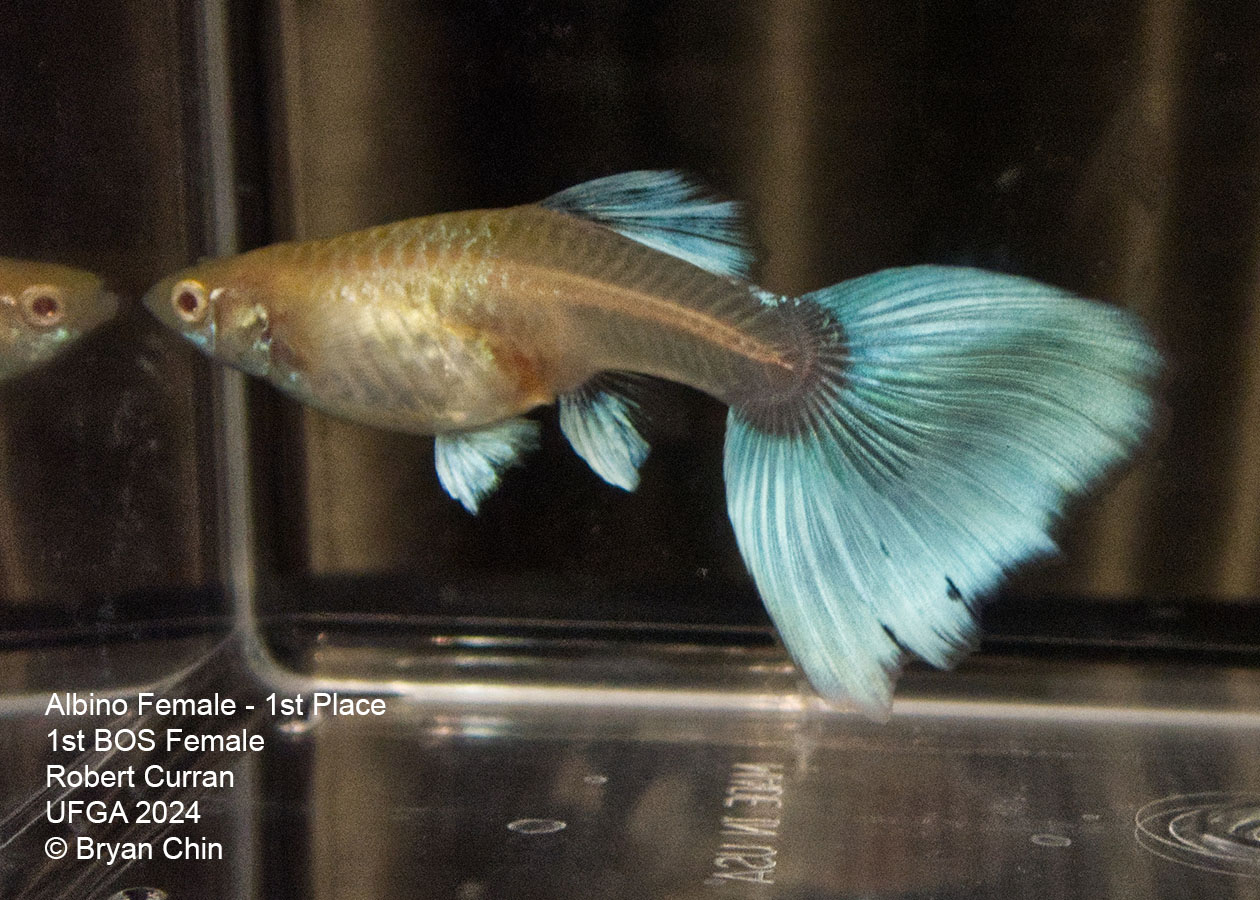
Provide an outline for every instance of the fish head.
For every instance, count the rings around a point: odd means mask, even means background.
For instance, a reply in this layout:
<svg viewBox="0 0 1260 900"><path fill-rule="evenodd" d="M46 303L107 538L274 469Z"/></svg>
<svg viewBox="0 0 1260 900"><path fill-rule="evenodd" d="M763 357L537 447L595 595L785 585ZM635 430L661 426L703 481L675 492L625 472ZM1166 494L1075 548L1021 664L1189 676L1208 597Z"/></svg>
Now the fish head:
<svg viewBox="0 0 1260 900"><path fill-rule="evenodd" d="M101 278L89 272L56 264L0 258L0 378L16 375L49 361L77 340L113 317L118 307L117 297L105 290Z"/></svg>
<svg viewBox="0 0 1260 900"><path fill-rule="evenodd" d="M270 371L271 341L270 315L264 292L240 268L233 259L207 261L163 279L146 293L142 302L162 323L181 334L208 356L253 375L266 376Z"/></svg>

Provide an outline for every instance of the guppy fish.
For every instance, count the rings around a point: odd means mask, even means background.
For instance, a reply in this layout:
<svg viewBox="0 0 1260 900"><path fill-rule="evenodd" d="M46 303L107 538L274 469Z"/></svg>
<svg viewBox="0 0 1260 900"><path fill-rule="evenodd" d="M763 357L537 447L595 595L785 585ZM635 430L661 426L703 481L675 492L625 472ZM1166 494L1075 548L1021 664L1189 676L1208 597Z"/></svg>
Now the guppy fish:
<svg viewBox="0 0 1260 900"><path fill-rule="evenodd" d="M50 360L83 335L112 317L117 309L117 300L104 290L101 279L88 272L61 265L0 257L0 380L16 376Z"/></svg>
<svg viewBox="0 0 1260 900"><path fill-rule="evenodd" d="M436 435L436 467L444 488L471 511L496 487L501 473L537 444L538 425L521 414L558 401L561 427L575 451L606 481L630 491L648 448L638 429L637 376L654 376L696 387L729 405L724 465L729 515L743 558L790 653L819 693L880 715L890 704L893 679L908 653L943 667L969 646L975 629L973 610L1007 569L1055 548L1048 531L1066 501L1135 449L1148 427L1159 358L1134 316L1027 279L966 268L923 266L882 271L798 297L777 296L746 281L751 261L734 204L713 200L677 172L634 172L577 185L535 205L428 216L323 240L281 244L191 267L160 282L144 298L151 311L214 358L266 379L295 398L337 416L385 428Z"/></svg>

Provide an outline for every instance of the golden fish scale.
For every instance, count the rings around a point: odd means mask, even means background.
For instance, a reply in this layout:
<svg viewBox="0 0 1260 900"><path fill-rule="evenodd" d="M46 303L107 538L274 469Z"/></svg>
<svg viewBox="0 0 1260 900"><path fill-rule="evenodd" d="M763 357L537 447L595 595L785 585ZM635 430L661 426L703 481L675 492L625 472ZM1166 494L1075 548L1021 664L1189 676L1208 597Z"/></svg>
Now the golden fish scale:
<svg viewBox="0 0 1260 900"><path fill-rule="evenodd" d="M238 258L240 280L266 288L273 338L299 369L304 385L293 392L331 412L389 427L431 432L481 426L547 403L603 370L638 371L691 385L729 402L775 378L791 378L798 350L782 310L767 307L748 284L711 274L582 219L534 206L444 214L372 228L334 238L265 248Z"/></svg>
<svg viewBox="0 0 1260 900"><path fill-rule="evenodd" d="M243 304L264 306L270 325L273 361L272 381L327 411L385 427L428 432L474 427L551 400L530 368L530 362L499 329L479 324L496 309L495 294L485 292L486 267L452 240L457 237L439 220L412 220L323 240L276 245L219 264L206 275L208 285L222 284L238 289Z"/></svg>

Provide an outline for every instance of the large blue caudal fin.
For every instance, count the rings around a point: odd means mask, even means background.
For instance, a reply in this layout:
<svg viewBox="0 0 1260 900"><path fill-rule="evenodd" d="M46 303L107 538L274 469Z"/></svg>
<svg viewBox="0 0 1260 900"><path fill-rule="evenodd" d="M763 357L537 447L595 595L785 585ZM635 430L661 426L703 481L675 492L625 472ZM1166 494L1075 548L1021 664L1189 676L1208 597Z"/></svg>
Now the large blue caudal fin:
<svg viewBox="0 0 1260 900"><path fill-rule="evenodd" d="M1151 387L1160 362L1138 321L1126 313L1029 280L976 270L924 266L879 272L801 298L798 303L825 332L815 388L790 409L731 408L724 456L729 513L742 553L787 648L820 695L882 716L890 703L893 679L908 652L938 666L947 665L972 642L976 604L1012 566L1055 549L1049 533L1067 498L1082 491L1140 443L1152 415Z"/></svg>

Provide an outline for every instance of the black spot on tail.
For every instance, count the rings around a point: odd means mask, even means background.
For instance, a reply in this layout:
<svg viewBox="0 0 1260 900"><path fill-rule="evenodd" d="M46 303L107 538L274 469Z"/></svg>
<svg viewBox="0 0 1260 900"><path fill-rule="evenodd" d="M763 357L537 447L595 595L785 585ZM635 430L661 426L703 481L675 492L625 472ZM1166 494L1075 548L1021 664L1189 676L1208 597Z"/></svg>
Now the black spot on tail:
<svg viewBox="0 0 1260 900"><path fill-rule="evenodd" d="M945 580L947 588L946 595L948 599L958 602L962 602L964 598L955 584L949 576L946 576Z"/></svg>

